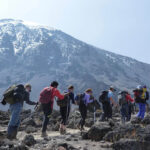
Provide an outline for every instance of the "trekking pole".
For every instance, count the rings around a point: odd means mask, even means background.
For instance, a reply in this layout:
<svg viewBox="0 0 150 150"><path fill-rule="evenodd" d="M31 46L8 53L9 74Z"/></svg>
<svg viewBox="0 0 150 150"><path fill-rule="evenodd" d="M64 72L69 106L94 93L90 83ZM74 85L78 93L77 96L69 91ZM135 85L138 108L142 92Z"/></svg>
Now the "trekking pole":
<svg viewBox="0 0 150 150"><path fill-rule="evenodd" d="M96 109L95 111L95 105L94 107L94 124L96 121L96 111L95 113Z"/></svg>

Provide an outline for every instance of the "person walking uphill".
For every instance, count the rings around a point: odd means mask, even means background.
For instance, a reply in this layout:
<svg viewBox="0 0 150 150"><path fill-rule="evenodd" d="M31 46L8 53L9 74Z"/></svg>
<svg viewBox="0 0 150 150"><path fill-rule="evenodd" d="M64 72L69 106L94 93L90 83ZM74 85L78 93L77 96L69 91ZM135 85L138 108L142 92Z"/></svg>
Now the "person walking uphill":
<svg viewBox="0 0 150 150"><path fill-rule="evenodd" d="M51 87L47 87L42 90L40 94L39 102L41 103L43 112L44 112L44 118L42 126L42 135L40 136L44 137L47 136L46 129L47 131L47 126L49 122L49 119L53 109L54 102L54 98L57 97L61 100L65 99L64 98L64 95L60 93L58 89L57 90L58 85L59 85L57 81L53 81L50 86Z"/></svg>
<svg viewBox="0 0 150 150"><path fill-rule="evenodd" d="M102 104L103 109L103 113L101 117L100 121L104 121L106 119L112 118L112 105L117 106L117 105L113 99L113 92L116 91L113 86L110 86L110 89L107 91L103 91L99 98L99 100Z"/></svg>
<svg viewBox="0 0 150 150"><path fill-rule="evenodd" d="M93 102L94 100L93 93L92 89L88 89L85 91L86 92L80 95L77 95L75 99L77 105L78 102L79 104L79 110L81 115L81 119L78 125L78 127L81 131L84 130L85 120L87 116L87 106L88 104Z"/></svg>
<svg viewBox="0 0 150 150"><path fill-rule="evenodd" d="M132 99L130 95L127 91L123 91L121 92L120 92L118 96L119 104L121 108L120 109L121 116L122 124L125 124L125 122L130 120L131 117L129 113L129 106L131 101L133 104L134 100L135 99Z"/></svg>
<svg viewBox="0 0 150 150"><path fill-rule="evenodd" d="M66 93L70 94L66 96L66 105L62 107L60 107L60 111L61 117L62 118L61 121L60 128L60 132L61 134L65 134L66 132L66 127L67 121L69 117L71 107L71 103L74 104L75 104L74 99L74 87L72 85L68 87L68 91Z"/></svg>
<svg viewBox="0 0 150 150"><path fill-rule="evenodd" d="M149 98L149 94L147 90L147 87L145 86L141 86L141 85L137 87L133 92L134 92L135 102L139 104L139 111L137 115L137 118L141 120L144 119L145 114L146 110L146 102Z"/></svg>
<svg viewBox="0 0 150 150"><path fill-rule="evenodd" d="M7 134L8 139L15 139L17 134L18 128L20 124L20 114L23 108L23 106L24 100L27 104L31 105L35 105L38 103L30 101L31 84L27 84L24 86L21 84L16 86L15 85L10 87L9 90L8 88L4 94L4 98L2 102L2 104L6 105L6 102L10 104L10 110L9 108L11 115L10 120L8 125Z"/></svg>

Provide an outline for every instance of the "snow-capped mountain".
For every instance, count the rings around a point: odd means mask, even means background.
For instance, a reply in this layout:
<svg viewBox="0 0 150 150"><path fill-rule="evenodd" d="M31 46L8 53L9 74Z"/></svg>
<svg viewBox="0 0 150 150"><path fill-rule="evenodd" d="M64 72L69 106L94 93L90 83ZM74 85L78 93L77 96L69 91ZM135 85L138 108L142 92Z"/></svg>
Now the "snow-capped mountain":
<svg viewBox="0 0 150 150"><path fill-rule="evenodd" d="M90 87L94 89L94 93L98 95L100 91L106 88L110 85L114 85L118 89L131 89L140 84L150 85L150 65L138 61L133 59L112 53L95 47L87 44L76 39L68 35L63 32L56 29L22 21L20 20L4 19L0 21L0 94L10 85L14 83L25 83L30 82L33 86L32 97L37 100L39 93L44 86L48 86L52 80L58 80L60 84L59 88L64 91L68 85L72 84L76 87L76 92L83 92L86 88Z"/></svg>

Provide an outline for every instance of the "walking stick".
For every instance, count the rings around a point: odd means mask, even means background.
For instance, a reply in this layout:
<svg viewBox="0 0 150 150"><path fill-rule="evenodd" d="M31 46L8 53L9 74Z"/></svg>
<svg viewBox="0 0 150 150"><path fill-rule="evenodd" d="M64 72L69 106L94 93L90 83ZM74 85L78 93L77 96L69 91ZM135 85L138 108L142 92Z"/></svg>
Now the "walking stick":
<svg viewBox="0 0 150 150"><path fill-rule="evenodd" d="M94 124L96 121L96 113L95 104L94 107Z"/></svg>

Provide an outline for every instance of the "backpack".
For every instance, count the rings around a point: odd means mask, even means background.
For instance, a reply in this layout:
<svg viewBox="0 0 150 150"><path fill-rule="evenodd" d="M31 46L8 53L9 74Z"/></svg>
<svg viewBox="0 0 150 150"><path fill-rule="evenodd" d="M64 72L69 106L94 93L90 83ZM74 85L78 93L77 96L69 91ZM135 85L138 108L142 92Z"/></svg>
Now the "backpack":
<svg viewBox="0 0 150 150"><path fill-rule="evenodd" d="M149 100L149 93L150 92L146 91L146 96L145 100Z"/></svg>
<svg viewBox="0 0 150 150"><path fill-rule="evenodd" d="M47 104L52 101L52 94L53 88L47 87L43 89L40 94L39 102L42 104Z"/></svg>
<svg viewBox="0 0 150 150"><path fill-rule="evenodd" d="M14 104L19 101L23 100L23 96L24 92L23 94L24 90L25 90L23 85L21 84L19 85L13 85L8 88L3 94L3 97L5 98L3 98L6 103L10 104ZM16 99L14 96L14 94L17 95L21 96L20 97L20 99Z"/></svg>
<svg viewBox="0 0 150 150"><path fill-rule="evenodd" d="M119 93L118 97L120 107L121 106L128 103L127 99L126 98L127 92L123 91L120 93Z"/></svg>
<svg viewBox="0 0 150 150"><path fill-rule="evenodd" d="M135 101L136 103L140 103L144 101L142 98L143 90L141 89L142 90L136 89L132 92L134 92Z"/></svg>
<svg viewBox="0 0 150 150"><path fill-rule="evenodd" d="M61 99L57 99L57 101L56 101L58 106L61 107L66 107L68 105L69 101L69 96L65 96L64 99L60 100Z"/></svg>
<svg viewBox="0 0 150 150"><path fill-rule="evenodd" d="M76 103L77 101L77 105L81 105L84 104L84 99L85 93L81 94L78 94L75 98Z"/></svg>
<svg viewBox="0 0 150 150"><path fill-rule="evenodd" d="M102 91L102 92L99 97L99 102L103 104L104 103L109 102L108 93L108 91Z"/></svg>
<svg viewBox="0 0 150 150"><path fill-rule="evenodd" d="M94 112L99 109L101 108L101 107L98 101L96 100L92 101L94 102L88 104L87 107L87 108L90 112Z"/></svg>

